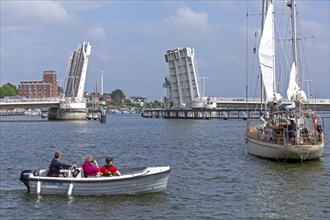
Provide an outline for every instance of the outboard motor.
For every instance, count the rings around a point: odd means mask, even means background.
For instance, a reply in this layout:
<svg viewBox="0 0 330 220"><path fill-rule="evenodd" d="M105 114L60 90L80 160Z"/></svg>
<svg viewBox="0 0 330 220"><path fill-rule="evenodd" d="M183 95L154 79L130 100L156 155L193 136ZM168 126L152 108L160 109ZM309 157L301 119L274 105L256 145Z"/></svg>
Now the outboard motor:
<svg viewBox="0 0 330 220"><path fill-rule="evenodd" d="M29 181L28 178L30 174L32 174L35 172L32 170L24 170L21 172L20 181L21 181L25 184L28 189L28 192L30 192L29 183L28 185Z"/></svg>

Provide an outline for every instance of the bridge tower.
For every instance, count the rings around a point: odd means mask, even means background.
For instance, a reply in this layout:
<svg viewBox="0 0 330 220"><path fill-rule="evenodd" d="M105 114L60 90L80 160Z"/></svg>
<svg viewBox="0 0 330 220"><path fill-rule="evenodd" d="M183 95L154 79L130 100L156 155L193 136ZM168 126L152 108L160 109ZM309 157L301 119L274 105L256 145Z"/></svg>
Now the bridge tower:
<svg viewBox="0 0 330 220"><path fill-rule="evenodd" d="M195 54L194 49L188 48L177 48L179 49L171 50L167 51L165 55L165 59L168 64L169 70L169 82L170 80L169 91L170 97L168 97L171 104L171 108L183 108L190 107L192 101L196 98L200 97L199 80L195 62Z"/></svg>
<svg viewBox="0 0 330 220"><path fill-rule="evenodd" d="M65 94L63 98L61 96L59 108L50 108L48 114L48 118L51 120L85 120L87 112L86 101L83 96L87 71L88 59L91 52L91 45L87 42L83 42L83 44L78 46L77 50L73 52L69 59L67 71L68 78L67 78Z"/></svg>
<svg viewBox="0 0 330 220"><path fill-rule="evenodd" d="M216 106L216 102L213 102L209 97L205 97L201 96L200 87L200 78L198 72L196 60L195 55L195 50L188 47L184 48L180 48L173 50L168 50L165 55L165 60L168 64L169 72L169 76L166 77L163 87L167 89L167 102L166 104L167 108L177 109L194 108L212 108Z"/></svg>

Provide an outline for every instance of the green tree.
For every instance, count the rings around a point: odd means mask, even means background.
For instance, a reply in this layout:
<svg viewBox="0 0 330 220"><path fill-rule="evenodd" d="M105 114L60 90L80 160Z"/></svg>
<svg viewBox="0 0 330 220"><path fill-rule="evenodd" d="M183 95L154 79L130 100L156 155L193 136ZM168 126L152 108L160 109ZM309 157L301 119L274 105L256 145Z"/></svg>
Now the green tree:
<svg viewBox="0 0 330 220"><path fill-rule="evenodd" d="M12 88L12 86L7 83L8 84L6 84L2 86L5 90L7 94L7 96L16 96L17 95L16 91Z"/></svg>
<svg viewBox="0 0 330 220"><path fill-rule="evenodd" d="M3 97L7 96L7 94L4 88L2 87L0 87L0 98L5 98Z"/></svg>
<svg viewBox="0 0 330 220"><path fill-rule="evenodd" d="M125 96L122 90L118 89L115 89L113 92L112 90L111 97L114 101L119 102L123 99L125 99Z"/></svg>
<svg viewBox="0 0 330 220"><path fill-rule="evenodd" d="M0 86L0 97L2 98L6 96L15 96L17 95L17 91L16 86L13 85L9 83L4 84L1 88Z"/></svg>
<svg viewBox="0 0 330 220"><path fill-rule="evenodd" d="M144 107L147 108L161 108L161 104L163 103L159 102L161 101L155 100L151 102L146 102Z"/></svg>
<svg viewBox="0 0 330 220"><path fill-rule="evenodd" d="M14 91L16 96L18 93L16 86L11 84L12 83L7 83L8 87L9 85Z"/></svg>
<svg viewBox="0 0 330 220"><path fill-rule="evenodd" d="M161 102L157 100L154 100L152 104L152 107L155 108L161 108Z"/></svg>

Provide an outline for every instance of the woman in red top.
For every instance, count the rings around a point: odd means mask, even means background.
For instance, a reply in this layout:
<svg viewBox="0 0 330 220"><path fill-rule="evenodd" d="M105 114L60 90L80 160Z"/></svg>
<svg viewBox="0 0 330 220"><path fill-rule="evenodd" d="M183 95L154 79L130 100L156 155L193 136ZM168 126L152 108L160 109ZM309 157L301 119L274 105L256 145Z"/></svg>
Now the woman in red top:
<svg viewBox="0 0 330 220"><path fill-rule="evenodd" d="M82 165L83 170L84 170L86 178L87 177L97 177L101 176L100 169L97 163L93 158L91 155L88 155L85 160L85 161Z"/></svg>
<svg viewBox="0 0 330 220"><path fill-rule="evenodd" d="M120 176L121 174L116 167L112 165L113 161L113 158L110 156L106 158L106 165L102 166L100 169L100 173L104 176L110 176L115 175Z"/></svg>

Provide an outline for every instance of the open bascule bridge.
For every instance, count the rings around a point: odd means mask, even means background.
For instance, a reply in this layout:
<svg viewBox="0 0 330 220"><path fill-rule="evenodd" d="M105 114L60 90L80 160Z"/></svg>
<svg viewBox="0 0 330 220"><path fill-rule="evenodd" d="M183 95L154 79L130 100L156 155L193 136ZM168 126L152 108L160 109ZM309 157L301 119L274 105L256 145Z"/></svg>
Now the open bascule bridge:
<svg viewBox="0 0 330 220"><path fill-rule="evenodd" d="M68 74L68 78L66 84L66 88L64 96L60 98L59 106L54 108L49 108L48 115L48 119L63 120L77 120L86 119L87 109L86 105L86 101L84 98L84 90L87 71L88 59L91 52L91 45L87 42L83 42L82 46L78 46L78 49L70 56L67 70Z"/></svg>
<svg viewBox="0 0 330 220"><path fill-rule="evenodd" d="M86 101L84 97L84 90L87 71L88 59L91 52L91 45L87 42L83 42L83 44L78 46L77 50L73 52L70 56L67 69L67 77L65 93L60 97L44 99L24 99L12 100L14 99L2 100L0 102L0 109L19 108L48 108L48 120L85 120L87 116L88 110L86 105Z"/></svg>

